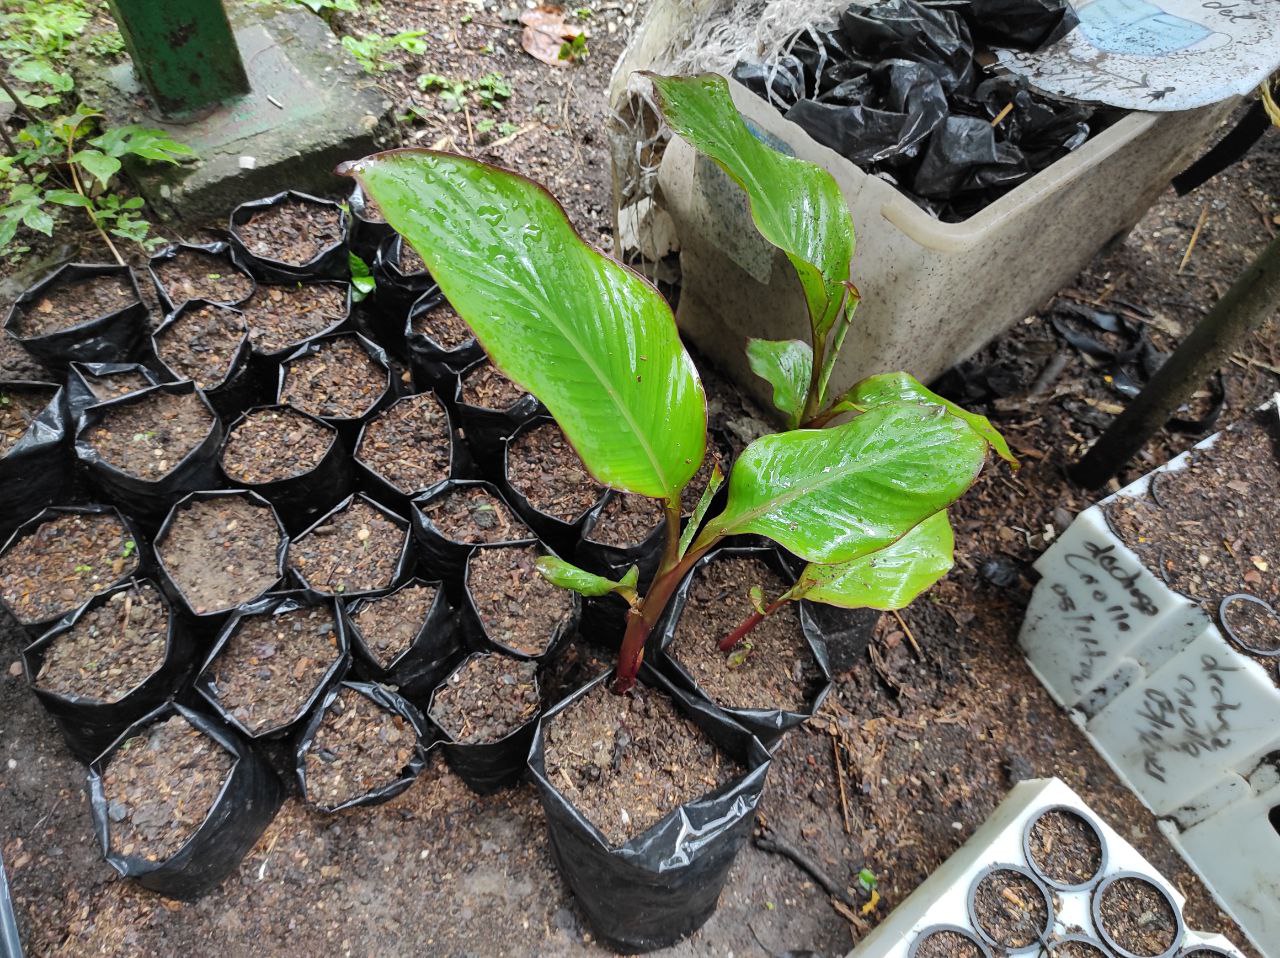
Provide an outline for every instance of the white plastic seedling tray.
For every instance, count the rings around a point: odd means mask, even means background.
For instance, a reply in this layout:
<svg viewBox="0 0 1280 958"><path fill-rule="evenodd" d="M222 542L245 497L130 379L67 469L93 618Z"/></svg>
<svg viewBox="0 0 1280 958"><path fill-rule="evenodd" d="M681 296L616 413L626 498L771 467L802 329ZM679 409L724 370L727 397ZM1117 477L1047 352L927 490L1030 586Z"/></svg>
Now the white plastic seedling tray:
<svg viewBox="0 0 1280 958"><path fill-rule="evenodd" d="M910 958L918 944L936 929L954 930L976 939L989 955L1052 956L1054 946L1074 936L1101 943L1105 954L1119 954L1095 921L1094 904L1098 891L1113 879L1127 874L1145 878L1163 890L1179 915L1180 935L1166 956L1180 955L1188 945L1210 942L1225 949L1225 954L1239 958L1241 953L1224 938L1187 930L1180 918L1185 899L1134 847L1092 812L1074 791L1057 778L1019 782L977 832L851 952L847 958ZM1005 950L985 939L970 915L970 891L991 866L1011 867L1033 875L1052 902L1053 922L1041 940L1022 950ZM1076 887L1052 886L1036 870L1024 843L1031 825L1043 812L1063 806L1093 825L1103 844L1103 865L1090 881Z"/></svg>

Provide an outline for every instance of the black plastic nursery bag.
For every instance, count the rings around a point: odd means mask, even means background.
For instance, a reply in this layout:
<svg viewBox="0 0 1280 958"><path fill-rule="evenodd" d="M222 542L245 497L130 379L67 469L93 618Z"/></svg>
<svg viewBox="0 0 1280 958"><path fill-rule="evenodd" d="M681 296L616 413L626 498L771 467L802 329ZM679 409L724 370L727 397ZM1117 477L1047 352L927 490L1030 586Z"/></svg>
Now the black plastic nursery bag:
<svg viewBox="0 0 1280 958"><path fill-rule="evenodd" d="M250 282L250 294L227 301L217 300L218 305L235 306L249 298L256 283L248 272L234 262L231 255L229 243L219 241L205 244L179 243L171 244L150 257L147 268L164 313L168 315L183 305L188 299L165 286L158 271L158 266L174 258L184 251L198 251L225 260L225 271L239 273Z"/></svg>
<svg viewBox="0 0 1280 958"><path fill-rule="evenodd" d="M474 336L454 348L448 347L423 334L414 331L414 320L446 302L438 288L427 290L411 307L404 324L404 337L414 386L419 390L434 389L441 395L453 395L455 382L462 371L486 355Z"/></svg>
<svg viewBox="0 0 1280 958"><path fill-rule="evenodd" d="M423 510L425 506L458 490L472 488L482 489L510 508L500 489L488 481L472 479L447 479L413 499L409 512L420 563L428 575L442 579L455 595L461 595L462 585L467 560L479 543L459 541L448 537ZM511 514L518 524L513 538L481 544L486 546L493 545L531 544L537 541L533 534L518 516L515 510L511 508Z"/></svg>
<svg viewBox="0 0 1280 958"><path fill-rule="evenodd" d="M140 377L145 384L138 383L136 388L120 395L126 395L160 384L162 380L152 368L139 363L83 363L75 362L70 364L67 379L67 404L69 420L74 430L84 412L90 407L110 400L102 398L94 389L93 380L124 376Z"/></svg>
<svg viewBox="0 0 1280 958"><path fill-rule="evenodd" d="M44 403L44 408L34 417L21 437L0 455L0 539L5 538L22 523L47 506L67 501L75 484L74 459L72 455L65 390L50 384L10 384L0 385L0 403L25 402Z"/></svg>
<svg viewBox="0 0 1280 958"><path fill-rule="evenodd" d="M349 217L342 204L296 191L290 190L272 196L243 203L232 211L229 222L230 244L234 260L259 281L270 283L306 282L320 280L346 280L350 274L347 237L350 230ZM295 264L251 253L238 231L238 227L246 223L255 215L269 208L292 202L332 208L340 213L342 238L322 250L306 263Z"/></svg>

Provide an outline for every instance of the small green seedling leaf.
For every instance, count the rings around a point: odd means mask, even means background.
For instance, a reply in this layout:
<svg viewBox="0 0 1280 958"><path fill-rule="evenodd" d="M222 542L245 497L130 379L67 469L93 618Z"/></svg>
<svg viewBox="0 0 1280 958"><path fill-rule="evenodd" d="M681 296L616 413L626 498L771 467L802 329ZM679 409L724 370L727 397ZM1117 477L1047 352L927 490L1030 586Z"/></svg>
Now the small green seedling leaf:
<svg viewBox="0 0 1280 958"><path fill-rule="evenodd" d="M81 564L74 567L74 571L78 574L88 574L93 572L93 566L85 564Z"/></svg>
<svg viewBox="0 0 1280 958"><path fill-rule="evenodd" d="M353 301L358 302L362 300L375 290L376 283L369 267L362 258L353 252L349 252L349 263L353 293L352 297Z"/></svg>
<svg viewBox="0 0 1280 958"><path fill-rule="evenodd" d="M751 656L753 649L753 645L750 640L742 640L727 657L726 662L729 668L738 668L745 664Z"/></svg>
<svg viewBox="0 0 1280 958"><path fill-rule="evenodd" d="M536 569L546 580L559 587L573 591L589 597L597 597L616 592L625 596L628 592L634 597L635 584L638 580L638 567L633 566L621 580L615 581L589 572L554 556L542 556L536 562Z"/></svg>
<svg viewBox="0 0 1280 958"><path fill-rule="evenodd" d="M858 875L858 880L861 887L868 892L876 888L878 881L877 877L870 869L862 868Z"/></svg>
<svg viewBox="0 0 1280 958"><path fill-rule="evenodd" d="M812 374L813 352L809 344L796 340L776 341L750 338L746 350L751 369L756 375L770 383L773 388L773 402L776 408L787 417L788 428L793 429L799 425L804 408Z"/></svg>
<svg viewBox="0 0 1280 958"><path fill-rule="evenodd" d="M136 542L131 539L124 543L121 554L122 558L127 559L133 556L136 550Z"/></svg>
<svg viewBox="0 0 1280 958"><path fill-rule="evenodd" d="M766 608L765 595L761 586L754 585L749 588L749 597L751 604L755 611L761 615L767 615Z"/></svg>

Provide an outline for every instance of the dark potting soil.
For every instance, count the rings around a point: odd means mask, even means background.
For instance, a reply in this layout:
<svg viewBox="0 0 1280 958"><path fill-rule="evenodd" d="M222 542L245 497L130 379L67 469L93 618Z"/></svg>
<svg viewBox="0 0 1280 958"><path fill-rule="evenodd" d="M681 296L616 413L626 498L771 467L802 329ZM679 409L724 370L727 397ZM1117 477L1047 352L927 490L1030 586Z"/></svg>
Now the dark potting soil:
<svg viewBox="0 0 1280 958"><path fill-rule="evenodd" d="M304 266L342 239L341 212L336 207L294 200L287 200L254 213L247 222L232 227L250 252L256 256L294 266Z"/></svg>
<svg viewBox="0 0 1280 958"><path fill-rule="evenodd" d="M221 706L246 729L256 734L286 725L298 716L340 654L333 612L328 603L300 608L274 615L267 613L245 616L209 668L212 690Z"/></svg>
<svg viewBox="0 0 1280 958"><path fill-rule="evenodd" d="M523 432L508 447L507 480L536 510L571 523L597 502L605 490L592 478L559 427L553 423L545 423Z"/></svg>
<svg viewBox="0 0 1280 958"><path fill-rule="evenodd" d="M1102 926L1116 944L1135 955L1144 956L1158 956L1168 950L1176 940L1178 927L1176 913L1160 890L1144 879L1124 876L1103 889L1099 906Z"/></svg>
<svg viewBox="0 0 1280 958"><path fill-rule="evenodd" d="M44 335L73 327L114 313L138 301L136 291L125 277L112 274L85 277L70 283L56 283L39 299L21 308L13 328L17 335L27 338Z"/></svg>
<svg viewBox="0 0 1280 958"><path fill-rule="evenodd" d="M1078 815L1062 809L1052 809L1041 815L1031 828L1028 845L1031 859L1040 872L1056 882L1066 885L1079 885L1091 880L1102 867L1103 853L1100 839L1094 828L1084 819Z"/></svg>
<svg viewBox="0 0 1280 958"><path fill-rule="evenodd" d="M137 583L132 588L117 592L96 608L82 615L75 624L46 647L42 664L35 683L42 690L66 696L74 696L105 703L116 703L159 669L164 662L167 642L168 613L159 591L147 583Z"/></svg>
<svg viewBox="0 0 1280 958"><path fill-rule="evenodd" d="M452 673L435 693L432 701L430 717L457 744L481 744L499 741L525 724L537 714L539 705L535 663L499 654L485 654L472 657Z"/></svg>
<svg viewBox="0 0 1280 958"><path fill-rule="evenodd" d="M730 653L720 652L717 643L753 612L749 591L752 585L762 587L768 602L787 590L790 584L761 561L750 557L736 556L711 561L696 571L670 650L708 696L723 707L801 710L807 705L822 674L804 637L795 605L788 602L761 623Z"/></svg>
<svg viewBox="0 0 1280 958"><path fill-rule="evenodd" d="M467 587L489 639L522 654L536 656L546 651L552 641L557 626L571 614L573 607L571 593L553 585L537 572L535 564L541 553L538 546L477 549L467 563Z"/></svg>
<svg viewBox="0 0 1280 958"><path fill-rule="evenodd" d="M86 372L80 374L98 402L106 402L149 387L153 385L141 372L130 370L102 376L95 376Z"/></svg>
<svg viewBox="0 0 1280 958"><path fill-rule="evenodd" d="M1280 513L1273 509L1259 509L1258 504L1280 501L1280 439L1274 426L1262 426L1256 417L1222 433L1212 447L1191 451L1186 469L1154 476L1152 491L1138 500L1119 497L1106 508L1107 518L1116 535L1174 590L1201 604L1206 614L1217 621L1221 598L1234 593L1249 593L1280 609ZM1234 602L1231 626L1243 644L1259 648L1275 647L1277 618L1259 614L1261 607L1245 608L1252 603ZM1269 423L1276 419L1274 411L1263 413ZM1274 672L1274 660L1262 663Z"/></svg>
<svg viewBox="0 0 1280 958"><path fill-rule="evenodd" d="M461 402L468 405L497 411L506 410L528 394L489 363L483 363L470 370L462 381L460 396Z"/></svg>
<svg viewBox="0 0 1280 958"><path fill-rule="evenodd" d="M199 388L208 390L222 384L230 373L233 361L246 333L246 324L242 315L228 308L209 305L202 305L185 312L172 324L155 337L157 357L179 377L193 380Z"/></svg>
<svg viewBox="0 0 1280 958"><path fill-rule="evenodd" d="M430 585L409 585L388 596L366 600L352 618L368 650L383 669L390 668L396 659L408 649L422 628L438 594L437 587Z"/></svg>
<svg viewBox="0 0 1280 958"><path fill-rule="evenodd" d="M250 412L228 435L222 455L223 469L233 482L258 484L289 478L310 472L318 466L336 439L329 429L289 407L259 409Z"/></svg>
<svg viewBox="0 0 1280 958"><path fill-rule="evenodd" d="M353 336L344 336L325 341L314 351L287 364L279 401L321 418L336 419L357 419L366 414L386 391L388 378L386 369L378 364Z"/></svg>
<svg viewBox="0 0 1280 958"><path fill-rule="evenodd" d="M983 953L976 943L957 932L941 929L930 934L920 942L915 953L915 958L984 958Z"/></svg>
<svg viewBox="0 0 1280 958"><path fill-rule="evenodd" d="M1109 958L1108 953L1098 946L1082 941L1066 941L1052 946L1051 951L1052 958Z"/></svg>
<svg viewBox="0 0 1280 958"><path fill-rule="evenodd" d="M33 422L44 410L57 393L56 387L0 388L0 456L6 455L23 437Z"/></svg>
<svg viewBox="0 0 1280 958"><path fill-rule="evenodd" d="M289 565L305 577L309 585L316 590L338 594L371 591L391 586L396 573L407 532L366 501L358 499L290 545L288 556Z"/></svg>
<svg viewBox="0 0 1280 958"><path fill-rule="evenodd" d="M176 306L190 300L199 299L216 303L231 304L240 302L251 294L253 287L251 278L238 270L225 258L198 249L180 248L174 256L156 263L153 268L170 301Z"/></svg>
<svg viewBox="0 0 1280 958"><path fill-rule="evenodd" d="M509 541L533 537L533 533L521 522L501 499L478 486L456 487L419 507L424 515L446 539L462 543L487 543Z"/></svg>
<svg viewBox="0 0 1280 958"><path fill-rule="evenodd" d="M185 844L207 817L233 767L234 757L213 740L190 725L182 716L176 715L153 725L123 743L110 760L103 776L103 793L108 806L110 848L118 854L136 856L152 862L167 860Z"/></svg>
<svg viewBox="0 0 1280 958"><path fill-rule="evenodd" d="M343 286L324 283L259 286L251 298L240 306L248 324L252 346L260 353L277 353L329 329L345 317L347 295Z"/></svg>
<svg viewBox="0 0 1280 958"><path fill-rule="evenodd" d="M0 558L0 598L20 623L33 623L48 620L72 610L138 568L136 544L127 528L111 513L91 514L67 513L57 515L43 523Z"/></svg>
<svg viewBox="0 0 1280 958"><path fill-rule="evenodd" d="M282 536L270 509L241 496L233 495L190 501L175 515L157 552L169 576L195 612L202 614L229 609L257 598L277 583L280 577L277 558Z"/></svg>
<svg viewBox="0 0 1280 958"><path fill-rule="evenodd" d="M399 259L397 267L404 276L414 275L427 272L427 268L419 253L406 241L401 244Z"/></svg>
<svg viewBox="0 0 1280 958"><path fill-rule="evenodd" d="M109 410L98 424L88 430L84 438L103 460L126 474L149 480L159 479L175 467L207 437L216 420L197 393L175 393L157 391L140 400Z"/></svg>
<svg viewBox="0 0 1280 958"><path fill-rule="evenodd" d="M408 721L353 689L343 688L326 709L305 759L306 786L309 800L318 805L332 808L392 784L399 778L414 756L417 738L415 731Z"/></svg>
<svg viewBox="0 0 1280 958"><path fill-rule="evenodd" d="M741 770L734 760L719 750L692 721L679 712L668 696L639 684L626 696L613 695L604 682L544 725L546 776L606 838L612 846L618 846L648 829L677 807L728 784Z"/></svg>
<svg viewBox="0 0 1280 958"><path fill-rule="evenodd" d="M443 405L432 393L422 393L400 400L373 418L363 430L356 452L357 459L406 495L428 489L449 477L451 462L451 437L448 416Z"/></svg>
<svg viewBox="0 0 1280 958"><path fill-rule="evenodd" d="M976 923L997 943L1008 948L1021 948L1035 943L1046 929L1048 914L1043 897L1036 883L1021 873L1008 869L997 869L987 874L975 889L973 906Z"/></svg>
<svg viewBox="0 0 1280 958"><path fill-rule="evenodd" d="M414 316L411 326L412 333L425 336L446 350L456 349L474 338L472 330L446 301L432 309Z"/></svg>
<svg viewBox="0 0 1280 958"><path fill-rule="evenodd" d="M29 382L53 382L60 378L27 352L21 344L6 332L0 329L0 383L24 381Z"/></svg>
<svg viewBox="0 0 1280 958"><path fill-rule="evenodd" d="M627 493L612 496L604 507L586 538L595 543L622 548L637 545L645 541L657 528L663 518L663 510L659 500Z"/></svg>

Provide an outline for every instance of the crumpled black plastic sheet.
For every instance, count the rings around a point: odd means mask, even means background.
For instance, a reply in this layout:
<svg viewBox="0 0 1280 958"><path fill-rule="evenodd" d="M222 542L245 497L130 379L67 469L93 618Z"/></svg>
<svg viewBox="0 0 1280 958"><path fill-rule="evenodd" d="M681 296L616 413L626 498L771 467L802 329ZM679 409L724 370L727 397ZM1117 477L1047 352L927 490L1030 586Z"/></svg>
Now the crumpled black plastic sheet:
<svg viewBox="0 0 1280 958"><path fill-rule="evenodd" d="M990 45L1033 50L1064 35L1078 22L1066 0L888 0L874 5L851 4L836 24L809 28L792 39L787 54L771 64L739 63L733 76L770 102L817 141L840 153L865 171L887 179L924 208L945 221L963 220L1082 144L1092 132L1093 108L1052 99L1031 90L1021 78L1011 75L987 76L979 64ZM991 121L1010 107L997 125Z"/></svg>

